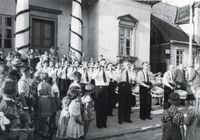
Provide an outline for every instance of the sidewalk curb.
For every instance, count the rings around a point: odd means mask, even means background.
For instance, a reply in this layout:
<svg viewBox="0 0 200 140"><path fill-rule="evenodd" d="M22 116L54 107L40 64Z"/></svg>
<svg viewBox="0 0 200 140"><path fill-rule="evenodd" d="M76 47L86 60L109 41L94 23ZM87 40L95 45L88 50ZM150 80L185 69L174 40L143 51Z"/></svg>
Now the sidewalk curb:
<svg viewBox="0 0 200 140"><path fill-rule="evenodd" d="M107 133L103 135L99 135L94 137L88 137L87 140L101 140L107 138L115 137L119 137L127 134L134 134L143 132L151 130L154 130L162 128L162 125L161 124L157 124L159 125L145 127L143 128L138 128L131 130L127 130L123 131L123 130L118 132L112 133Z"/></svg>

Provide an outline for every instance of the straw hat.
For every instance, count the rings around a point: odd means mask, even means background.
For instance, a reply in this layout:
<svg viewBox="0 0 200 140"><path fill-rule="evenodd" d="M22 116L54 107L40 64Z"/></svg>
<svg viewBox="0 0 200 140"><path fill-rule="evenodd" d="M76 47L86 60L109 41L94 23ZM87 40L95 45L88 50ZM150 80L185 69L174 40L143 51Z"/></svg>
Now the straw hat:
<svg viewBox="0 0 200 140"><path fill-rule="evenodd" d="M19 67L24 65L23 61L22 63L20 59L13 59L11 63L12 63L12 66L18 66Z"/></svg>

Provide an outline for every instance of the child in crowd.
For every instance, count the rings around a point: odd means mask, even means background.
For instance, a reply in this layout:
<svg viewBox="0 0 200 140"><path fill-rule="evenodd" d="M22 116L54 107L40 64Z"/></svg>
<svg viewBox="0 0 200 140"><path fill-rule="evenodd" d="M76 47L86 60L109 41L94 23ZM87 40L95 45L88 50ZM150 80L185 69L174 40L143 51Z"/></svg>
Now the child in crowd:
<svg viewBox="0 0 200 140"><path fill-rule="evenodd" d="M81 94L81 88L78 86L71 86L67 94L67 96L69 96L71 100L70 104L69 105L69 110L70 116L67 128L67 135L69 138L70 139L79 139L84 136L84 123L82 119L81 110L81 103L82 105L80 96Z"/></svg>
<svg viewBox="0 0 200 140"><path fill-rule="evenodd" d="M183 128L184 122L184 118L183 113L179 111L177 107L180 103L180 97L178 93L174 92L169 95L169 101L171 105L168 109L163 111L162 118L161 120L163 125L163 133L162 140L183 140L184 138L184 126Z"/></svg>
<svg viewBox="0 0 200 140"><path fill-rule="evenodd" d="M58 127L56 137L62 139L67 139L68 137L66 131L67 133L67 129L69 118L70 117L69 110L70 98L67 96L63 98L62 101L62 108L58 122Z"/></svg>
<svg viewBox="0 0 200 140"><path fill-rule="evenodd" d="M85 93L82 97L81 99L82 101L84 111L83 111L84 127L84 139L86 139L86 135L89 129L90 124L93 119L94 121L94 108L93 101L91 97L91 94L94 93L94 86L91 84L87 84L85 87Z"/></svg>

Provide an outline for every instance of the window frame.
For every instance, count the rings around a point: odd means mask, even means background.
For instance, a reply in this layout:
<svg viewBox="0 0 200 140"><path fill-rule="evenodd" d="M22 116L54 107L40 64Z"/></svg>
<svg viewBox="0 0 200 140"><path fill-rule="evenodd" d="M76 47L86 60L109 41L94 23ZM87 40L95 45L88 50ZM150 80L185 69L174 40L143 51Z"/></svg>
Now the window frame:
<svg viewBox="0 0 200 140"><path fill-rule="evenodd" d="M11 15L0 14L0 15L2 18L1 22L2 20L2 22L0 26L2 34L1 40L0 44L1 43L0 49L2 50L7 49L13 49L14 43L14 17ZM5 40L7 39L11 40L11 42L10 47L5 47ZM6 18L11 18L12 22L11 20L11 26L6 26ZM11 34L10 38L7 38L6 35L6 30L11 30Z"/></svg>
<svg viewBox="0 0 200 140"><path fill-rule="evenodd" d="M118 45L118 55L121 56L127 57L130 56L135 56L136 54L135 55L136 45L136 33L137 25L138 21L134 21L133 19L130 19L130 15L126 15L124 16L118 17L119 21L118 32L118 40L119 38ZM121 28L130 29L131 31L130 44L129 51L129 55L125 54L121 54L121 45L120 43L121 39L120 34ZM126 49L125 46L124 48Z"/></svg>
<svg viewBox="0 0 200 140"><path fill-rule="evenodd" d="M184 49L176 49L176 66L177 66L183 63L184 53ZM182 59L180 59L181 56ZM181 51L181 55L180 53ZM179 52L179 53L178 54L178 52ZM179 59L179 60L178 61L178 59Z"/></svg>
<svg viewBox="0 0 200 140"><path fill-rule="evenodd" d="M57 24L57 20L56 18L44 17L32 15L30 17L30 24L31 28L30 33L30 48L37 49L45 50L48 49L52 48L50 47L37 47L33 46L33 21L34 19L43 21L52 22L53 22L54 26L53 24L54 28L53 26L54 31L54 35L53 39L54 37L53 45L50 46L53 46L55 49L57 46L57 29L58 31L57 26L58 22Z"/></svg>

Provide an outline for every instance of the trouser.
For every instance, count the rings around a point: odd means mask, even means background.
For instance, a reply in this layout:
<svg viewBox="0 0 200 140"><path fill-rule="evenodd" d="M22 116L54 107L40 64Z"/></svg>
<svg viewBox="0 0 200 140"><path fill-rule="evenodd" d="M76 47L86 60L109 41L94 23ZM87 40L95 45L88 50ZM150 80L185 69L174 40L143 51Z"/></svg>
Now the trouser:
<svg viewBox="0 0 200 140"><path fill-rule="evenodd" d="M108 86L96 86L95 91L95 101L96 117L96 125L98 128L107 127L107 110L108 94Z"/></svg>
<svg viewBox="0 0 200 140"><path fill-rule="evenodd" d="M164 104L163 109L168 109L170 106L169 99L169 95L174 91L172 89L166 86L164 86Z"/></svg>
<svg viewBox="0 0 200 140"><path fill-rule="evenodd" d="M71 80L69 79L60 79L60 87L59 85L60 93L60 99L61 99L66 96L68 90L71 83Z"/></svg>
<svg viewBox="0 0 200 140"><path fill-rule="evenodd" d="M125 82L121 82L120 84L119 82L118 88L119 96L119 100L118 115L118 119L119 123L122 123L123 121L128 122L126 121L130 121L131 107L131 84Z"/></svg>
<svg viewBox="0 0 200 140"><path fill-rule="evenodd" d="M140 118L145 119L145 118L149 118L151 115L151 95L149 89L145 88L147 87L141 86L140 87Z"/></svg>
<svg viewBox="0 0 200 140"><path fill-rule="evenodd" d="M115 94L116 96L115 92L116 84L115 82L111 82L109 83L108 92L109 90L108 95L108 115L113 115L113 109L115 106L116 101L116 97Z"/></svg>

